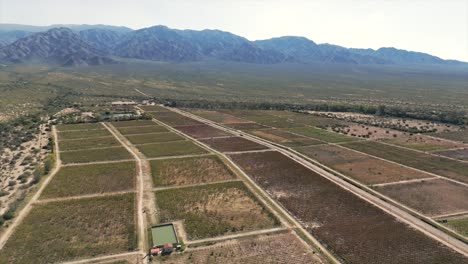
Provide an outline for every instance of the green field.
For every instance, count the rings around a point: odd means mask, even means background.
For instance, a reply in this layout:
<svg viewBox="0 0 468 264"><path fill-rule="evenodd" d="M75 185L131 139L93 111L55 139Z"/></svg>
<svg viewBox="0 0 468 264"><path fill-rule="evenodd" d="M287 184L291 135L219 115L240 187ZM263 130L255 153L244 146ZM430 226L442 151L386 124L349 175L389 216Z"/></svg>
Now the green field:
<svg viewBox="0 0 468 264"><path fill-rule="evenodd" d="M434 173L464 182L468 182L468 163L465 163L458 161L410 150L371 141L361 141L357 142L345 143L343 146L347 147L372 155L392 161L411 167L425 171Z"/></svg>
<svg viewBox="0 0 468 264"><path fill-rule="evenodd" d="M96 137L101 137L112 136L112 135L108 130L104 129L100 129L98 130L90 130L70 131L60 132L59 131L58 136L60 140L77 139L84 139Z"/></svg>
<svg viewBox="0 0 468 264"><path fill-rule="evenodd" d="M138 135L129 135L125 137L133 144L139 144L156 143L185 140L180 136L171 132L163 132L161 133L146 134Z"/></svg>
<svg viewBox="0 0 468 264"><path fill-rule="evenodd" d="M99 123L88 123L84 124L69 124L57 125L57 130L60 131L80 130L87 130L104 129L104 127Z"/></svg>
<svg viewBox="0 0 468 264"><path fill-rule="evenodd" d="M41 196L41 199L72 196L106 193L110 192L127 191L134 190L136 169L134 162L121 162L123 163L101 164L87 165L64 167L57 173L47 186Z"/></svg>
<svg viewBox="0 0 468 264"><path fill-rule="evenodd" d="M0 263L53 263L98 256L122 253L135 250L136 246L136 236L134 218L134 194L121 195L54 202L39 205L35 205L7 242L0 255Z"/></svg>
<svg viewBox="0 0 468 264"><path fill-rule="evenodd" d="M174 244L178 242L178 241L173 224L166 224L168 225L163 225L155 227L152 227L151 232L152 242L153 246L161 246L167 244Z"/></svg>
<svg viewBox="0 0 468 264"><path fill-rule="evenodd" d="M262 130L256 130L250 131L250 133L261 138L277 143L290 147L306 146L311 145L323 144L323 142L318 140L302 136L285 131L277 129L264 129Z"/></svg>
<svg viewBox="0 0 468 264"><path fill-rule="evenodd" d="M138 146L138 148L146 157L151 158L171 156L185 155L198 154L203 154L207 152L200 147L189 141L175 141L171 142L148 144Z"/></svg>
<svg viewBox="0 0 468 264"><path fill-rule="evenodd" d="M300 127L296 128L292 128L286 129L288 131L309 137L327 142L334 143L339 143L343 142L356 141L357 139L355 138L340 134L328 131L323 129L312 127Z"/></svg>
<svg viewBox="0 0 468 264"><path fill-rule="evenodd" d="M242 182L229 182L192 187L180 188L159 191L155 192L157 205L159 209L161 222L166 222L183 219L185 228L188 235L189 239L199 239L218 236L226 234L267 228L279 225L279 223L273 215L264 208Z"/></svg>
<svg viewBox="0 0 468 264"><path fill-rule="evenodd" d="M75 163L82 163L104 161L125 160L133 158L129 152L123 147L116 148L106 148L102 149L82 150L73 151L65 152L60 153L60 158L64 164Z"/></svg>
<svg viewBox="0 0 468 264"><path fill-rule="evenodd" d="M235 177L231 170L229 170L225 164L216 156L208 156L204 157L180 158L173 159L157 160L151 161L151 168L154 186L160 186L183 185L203 183L234 179Z"/></svg>
<svg viewBox="0 0 468 264"><path fill-rule="evenodd" d="M156 123L150 120L134 120L130 121L127 121L111 122L112 125L117 128L130 127L135 127L148 126L152 126L157 125Z"/></svg>
<svg viewBox="0 0 468 264"><path fill-rule="evenodd" d="M124 135L137 134L155 133L160 132L165 132L169 131L165 128L161 126L155 125L151 125L153 126L132 127L121 127L117 128L120 133Z"/></svg>
<svg viewBox="0 0 468 264"><path fill-rule="evenodd" d="M468 218L463 218L461 219L449 220L444 224L446 225L462 235L466 237L468 237Z"/></svg>
<svg viewBox="0 0 468 264"><path fill-rule="evenodd" d="M120 146L120 143L112 136L108 136L110 137L96 138L83 139L69 140L60 140L59 143L59 149L62 151L80 150L85 149L98 148L115 147Z"/></svg>

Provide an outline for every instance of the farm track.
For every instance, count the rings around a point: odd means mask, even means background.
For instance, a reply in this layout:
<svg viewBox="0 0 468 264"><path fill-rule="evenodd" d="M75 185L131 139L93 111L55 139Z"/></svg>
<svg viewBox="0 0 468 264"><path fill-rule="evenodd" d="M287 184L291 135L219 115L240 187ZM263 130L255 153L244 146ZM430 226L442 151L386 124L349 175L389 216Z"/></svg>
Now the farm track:
<svg viewBox="0 0 468 264"><path fill-rule="evenodd" d="M68 163L61 166L62 167L76 166L87 165L95 165L104 164L119 163L123 162L136 161L133 159L124 159L122 160L101 161L93 162L75 163Z"/></svg>
<svg viewBox="0 0 468 264"><path fill-rule="evenodd" d="M438 177L433 176L435 177L422 178L407 180L392 182L377 184L372 184L373 187L379 187L383 186L396 185L410 183L425 181L435 180L438 179L442 179Z"/></svg>
<svg viewBox="0 0 468 264"><path fill-rule="evenodd" d="M215 122L201 118L197 116L178 109L171 109L172 111L214 127L229 132L237 134L242 134L247 139L270 147L287 156L302 165L308 168L338 185L344 189L356 195L362 199L376 206L385 212L408 224L430 237L440 242L462 254L468 257L468 245L465 243L455 238L448 237L446 233L423 221L411 214L401 208L410 209L402 204L394 201L395 206L384 201L356 185L342 179L327 171L297 154L289 148L286 149L275 145L266 140L260 139L244 132L221 126ZM441 176L433 174L436 176L441 177Z"/></svg>
<svg viewBox="0 0 468 264"><path fill-rule="evenodd" d="M468 211L465 211L461 212L447 214L444 214L433 216L434 219L449 218L458 217L468 215Z"/></svg>
<svg viewBox="0 0 468 264"><path fill-rule="evenodd" d="M143 184L143 168L142 161L138 155L126 144L126 139L119 133L114 131L115 128L103 123L101 123L121 144L123 146L132 154L137 162L138 166L137 183L137 208L138 234L138 247L141 253L145 254L148 243L147 239L148 239L147 231L143 214L143 192L144 188Z"/></svg>
<svg viewBox="0 0 468 264"><path fill-rule="evenodd" d="M210 185L215 184L225 183L234 182L240 182L243 180L239 179L233 179L231 180L217 181L213 182L201 183L185 185L171 186L160 187L156 187L151 190L156 191L157 191L173 189L179 189L193 187Z"/></svg>
<svg viewBox="0 0 468 264"><path fill-rule="evenodd" d="M250 150L240 151L224 152L223 153L227 155L236 154L251 153L255 153L270 152L275 150L269 149L262 149L260 150Z"/></svg>
<svg viewBox="0 0 468 264"><path fill-rule="evenodd" d="M40 196L49 183L57 173L61 167L61 163L58 142L58 136L57 131L55 126L52 127L52 132L54 139L54 150L56 159L54 168L41 184L39 188L28 202L24 207L16 216L12 221L6 230L1 234L0 241L0 250L2 249L15 230L18 226L24 219L29 213Z"/></svg>
<svg viewBox="0 0 468 264"><path fill-rule="evenodd" d="M321 261L336 263L341 263L337 258L318 242L318 240L309 233L304 228L283 206L279 204L273 199L259 186L236 164L226 155L206 145L191 137L156 119L153 119L154 122L163 126L164 126L174 133L184 136L192 141L196 144L216 154L221 157L229 167L239 175L246 185L253 193L280 221L285 227L290 228L294 227L312 243L314 248L318 249L323 254L326 259ZM299 235L298 234L299 239L303 240ZM170 111L177 112L171 109Z"/></svg>
<svg viewBox="0 0 468 264"><path fill-rule="evenodd" d="M112 192L95 194L83 195L74 196L66 197L54 198L39 200L38 200L33 204L46 204L46 203L63 201L76 200L90 198L105 197L110 196L127 194L131 193L135 193L135 191L128 190L130 191L126 191Z"/></svg>
<svg viewBox="0 0 468 264"><path fill-rule="evenodd" d="M265 229L248 232L222 236L211 238L202 239L196 240L192 240L186 241L186 245L189 246L195 244L206 243L217 242L249 236L250 236L266 234L274 233L276 232L290 230L290 228L282 227L279 227L275 228Z"/></svg>
<svg viewBox="0 0 468 264"><path fill-rule="evenodd" d="M89 148L81 149L68 150L60 151L63 153L67 153L83 151L94 150L110 149L114 149L121 148L121 146L110 146L108 147Z"/></svg>
<svg viewBox="0 0 468 264"><path fill-rule="evenodd" d="M171 156L167 156L152 158L147 158L145 159L151 161L153 160L157 160L174 159L192 158L199 157L203 157L212 156L215 154L211 153L206 153L208 154L203 154L185 155Z"/></svg>
<svg viewBox="0 0 468 264"><path fill-rule="evenodd" d="M93 258L86 259L67 262L63 262L60 264L78 264L97 263L101 263L105 261L109 263L113 263L110 261L118 261L122 259L134 256L137 257L141 257L138 259L142 259L144 255L142 252L129 252L125 253L117 254L113 255L109 255ZM144 262L142 261L138 261L138 262L134 264L141 264Z"/></svg>

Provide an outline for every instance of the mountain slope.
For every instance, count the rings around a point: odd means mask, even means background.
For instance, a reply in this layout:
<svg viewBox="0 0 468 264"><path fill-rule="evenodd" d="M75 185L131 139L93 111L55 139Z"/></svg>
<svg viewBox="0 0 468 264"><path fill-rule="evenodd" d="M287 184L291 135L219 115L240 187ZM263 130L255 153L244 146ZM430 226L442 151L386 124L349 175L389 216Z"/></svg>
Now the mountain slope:
<svg viewBox="0 0 468 264"><path fill-rule="evenodd" d="M38 33L29 36L18 40L14 43L0 49L0 60L11 62L39 62L69 66L90 65L109 63L114 63L114 60L107 57L108 53L98 49L81 39L78 35L68 28L56 28L46 32Z"/></svg>
<svg viewBox="0 0 468 264"><path fill-rule="evenodd" d="M83 30L79 32L80 37L85 41L91 44L98 49L103 50L111 51L120 40L124 34L108 29L95 28L91 29Z"/></svg>

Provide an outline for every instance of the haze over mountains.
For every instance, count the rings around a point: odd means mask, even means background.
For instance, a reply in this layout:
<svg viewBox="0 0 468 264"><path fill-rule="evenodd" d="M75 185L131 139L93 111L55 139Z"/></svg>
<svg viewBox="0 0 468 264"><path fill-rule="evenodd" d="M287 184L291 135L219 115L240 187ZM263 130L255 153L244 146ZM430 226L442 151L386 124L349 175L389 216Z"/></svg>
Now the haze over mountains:
<svg viewBox="0 0 468 264"><path fill-rule="evenodd" d="M328 44L318 44L304 37L288 36L257 41L251 41L231 33L218 30L177 30L162 26L156 26L137 30L133 30L128 28L102 25L56 25L43 27L9 24L0 24L0 61L4 63L17 63L38 62L66 66L78 66L117 63L123 58L175 62L189 62L207 60L218 60L260 64L295 63L303 63L385 64L404 65L408 64L429 65L468 65L467 63L451 60L444 60L428 54L388 48L372 49L349 49L339 46Z"/></svg>

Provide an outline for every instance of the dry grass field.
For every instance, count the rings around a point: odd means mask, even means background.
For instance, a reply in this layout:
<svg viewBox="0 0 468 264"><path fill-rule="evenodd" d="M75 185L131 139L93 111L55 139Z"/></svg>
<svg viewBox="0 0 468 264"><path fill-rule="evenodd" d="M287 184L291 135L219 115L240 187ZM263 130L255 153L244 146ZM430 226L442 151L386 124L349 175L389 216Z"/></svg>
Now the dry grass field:
<svg viewBox="0 0 468 264"><path fill-rule="evenodd" d="M240 137L230 137L228 138L216 138L201 140L200 141L208 145L218 151L223 152L234 152L241 151L262 150L268 148L262 145Z"/></svg>
<svg viewBox="0 0 468 264"><path fill-rule="evenodd" d="M450 150L434 152L435 154L440 155L447 157L461 160L468 161L468 148L463 148L465 149Z"/></svg>
<svg viewBox="0 0 468 264"><path fill-rule="evenodd" d="M169 131L167 129L161 126L159 126L155 124L155 125L148 126L144 126L138 127L139 126L129 127L121 127L117 128L120 133L124 135L141 134L152 133L165 132Z"/></svg>
<svg viewBox="0 0 468 264"><path fill-rule="evenodd" d="M208 125L202 124L203 125L182 126L176 126L175 128L180 131L190 136L198 139L203 138L220 137L227 136L231 136L231 134L215 128Z"/></svg>
<svg viewBox="0 0 468 264"><path fill-rule="evenodd" d="M215 156L208 156L204 157L182 158L173 159L157 160L151 161L151 168L153 179L153 183L155 187L177 185L177 186L204 183L235 179L235 176L219 158Z"/></svg>
<svg viewBox="0 0 468 264"><path fill-rule="evenodd" d="M315 146L311 146L296 148L296 150L309 157L344 174L365 184L376 184L431 177L431 175L404 167L359 153L342 147L330 145L319 145Z"/></svg>
<svg viewBox="0 0 468 264"><path fill-rule="evenodd" d="M324 143L321 141L306 137L295 134L285 131L277 129L264 129L262 130L254 130L250 132L252 134L267 140L284 145L289 147L304 146L322 144Z"/></svg>
<svg viewBox="0 0 468 264"><path fill-rule="evenodd" d="M261 153L254 153L230 155L233 160L238 164L261 186L269 192L271 196L277 200L304 224L308 231L330 250L342 258L343 262L348 263L416 263L421 264L434 263L466 263L466 258L417 231L375 207L283 155L277 152L265 152Z"/></svg>
<svg viewBox="0 0 468 264"><path fill-rule="evenodd" d="M134 194L112 196L55 202L35 206L30 213L8 241L0 253L0 263L52 263L119 253L133 251L136 246L136 236L134 218Z"/></svg>
<svg viewBox="0 0 468 264"><path fill-rule="evenodd" d="M198 125L202 124L202 123L174 112L151 112L149 114L158 120L168 125L173 126L183 126Z"/></svg>
<svg viewBox="0 0 468 264"><path fill-rule="evenodd" d="M382 158L415 168L434 173L467 183L468 181L468 163L465 163L445 158L405 149L371 141L362 141L358 142L345 143L343 146L347 147L373 155Z"/></svg>
<svg viewBox="0 0 468 264"><path fill-rule="evenodd" d="M196 115L215 122L225 124L232 124L248 122L248 120L236 117L232 115L215 111L207 110L193 109L189 109L190 112Z"/></svg>
<svg viewBox="0 0 468 264"><path fill-rule="evenodd" d="M140 144L157 143L174 141L178 141L185 140L185 139L178 135L174 133L170 132L164 132L160 133L143 134L139 135L127 135L126 137L131 143L136 145Z"/></svg>
<svg viewBox="0 0 468 264"><path fill-rule="evenodd" d="M448 220L446 224L448 227L454 230L460 234L466 237L468 237L468 217L464 217L466 218L452 219L454 220Z"/></svg>
<svg viewBox="0 0 468 264"><path fill-rule="evenodd" d="M298 127L294 128L287 129L287 132L288 131L302 135L308 137L315 139L332 143L337 143L354 141L358 140L356 138L337 133L314 127Z"/></svg>
<svg viewBox="0 0 468 264"><path fill-rule="evenodd" d="M69 124L57 125L57 130L61 132L63 131L82 130L87 130L104 129L104 127L99 123L87 123L85 124Z"/></svg>
<svg viewBox="0 0 468 264"><path fill-rule="evenodd" d="M41 196L42 199L83 195L94 194L123 191L129 191L134 190L136 169L134 162L121 162L123 163L101 164L74 166L61 168L59 172L54 177L45 189Z"/></svg>
<svg viewBox="0 0 468 264"><path fill-rule="evenodd" d="M237 123L227 124L227 126L231 127L231 128L243 131L256 130L260 129L264 129L271 128L257 123L251 122L249 123Z"/></svg>
<svg viewBox="0 0 468 264"><path fill-rule="evenodd" d="M233 240L207 247L193 250L185 253L161 258L155 258L154 263L178 264L193 263L216 264L220 263L231 264L239 263L252 264L257 264L261 263L268 264L288 263L301 264L315 264L322 263L317 254L313 253L302 244L296 236L290 233L267 235L251 238Z"/></svg>
<svg viewBox="0 0 468 264"><path fill-rule="evenodd" d="M172 141L174 142L169 142L149 144L141 145L137 147L146 157L150 158L175 156L182 155L186 155L201 154L208 153L204 149L193 143L189 141Z"/></svg>
<svg viewBox="0 0 468 264"><path fill-rule="evenodd" d="M198 239L254 230L268 228L279 225L279 221L264 207L260 203L247 188L242 182L227 182L193 187L179 188L163 190L155 192L157 206L159 210L161 222L166 222L178 220L184 220L184 226L190 240Z"/></svg>
<svg viewBox="0 0 468 264"><path fill-rule="evenodd" d="M451 140L467 143L468 143L468 130L461 130L459 131L453 131L437 133L433 134L433 136Z"/></svg>
<svg viewBox="0 0 468 264"><path fill-rule="evenodd" d="M125 121L111 122L112 125L117 128L132 127L152 126L158 125L156 123L150 120L133 120L131 121Z"/></svg>
<svg viewBox="0 0 468 264"><path fill-rule="evenodd" d="M468 211L468 190L465 186L441 179L434 180L426 180L401 184L383 186L375 187L378 191L426 215L430 216Z"/></svg>
<svg viewBox="0 0 468 264"><path fill-rule="evenodd" d="M79 139L69 140L60 140L59 143L59 147L61 151L66 151L79 150L96 148L100 148L115 147L120 146L120 143L112 136L108 136L110 137L94 138Z"/></svg>
<svg viewBox="0 0 468 264"><path fill-rule="evenodd" d="M104 129L99 129L95 130L89 130L69 131L59 132L57 137L61 140L78 139L84 139L96 137L101 137L112 136L112 135L108 130Z"/></svg>
<svg viewBox="0 0 468 264"><path fill-rule="evenodd" d="M125 160L133 158L129 152L123 147L118 147L114 148L92 149L86 150L82 150L63 152L60 153L60 158L64 164L77 163L82 163L95 162L106 161Z"/></svg>

